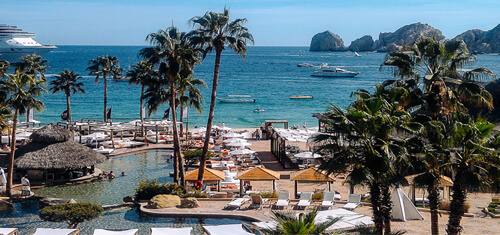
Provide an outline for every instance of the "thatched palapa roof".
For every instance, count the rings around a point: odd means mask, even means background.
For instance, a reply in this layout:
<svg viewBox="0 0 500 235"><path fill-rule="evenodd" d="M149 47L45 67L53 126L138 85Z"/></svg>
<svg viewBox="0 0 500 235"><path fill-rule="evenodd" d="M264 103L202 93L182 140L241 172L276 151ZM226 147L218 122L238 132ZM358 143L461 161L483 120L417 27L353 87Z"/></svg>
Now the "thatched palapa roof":
<svg viewBox="0 0 500 235"><path fill-rule="evenodd" d="M261 167L257 167L252 169L240 172L237 174L236 179L243 180L279 180L280 178L280 173Z"/></svg>
<svg viewBox="0 0 500 235"><path fill-rule="evenodd" d="M451 187L453 186L453 182L449 177L442 175L440 176L439 185L442 186L446 186ZM424 173L421 173L421 174L417 174L406 176L405 178L411 186L412 183L413 184L414 179L418 176L422 174Z"/></svg>
<svg viewBox="0 0 500 235"><path fill-rule="evenodd" d="M204 173L203 180L204 181L217 181L224 180L225 176L225 173L221 171L212 169L210 168L206 168ZM198 178L198 173L199 169L194 169L196 170L192 170L185 173L185 180L188 181L196 181Z"/></svg>
<svg viewBox="0 0 500 235"><path fill-rule="evenodd" d="M16 150L15 162L14 163L15 167L19 169L36 169L40 170L51 169L63 169L72 170L94 165L104 162L106 158L105 156L87 147L73 141L71 132L63 127L61 127L50 124L34 132L30 137L32 141Z"/></svg>
<svg viewBox="0 0 500 235"><path fill-rule="evenodd" d="M296 172L292 172L290 180L295 181L299 181L318 182L324 182L335 181L334 177L330 174L326 173L325 171L321 171L316 168L310 168Z"/></svg>

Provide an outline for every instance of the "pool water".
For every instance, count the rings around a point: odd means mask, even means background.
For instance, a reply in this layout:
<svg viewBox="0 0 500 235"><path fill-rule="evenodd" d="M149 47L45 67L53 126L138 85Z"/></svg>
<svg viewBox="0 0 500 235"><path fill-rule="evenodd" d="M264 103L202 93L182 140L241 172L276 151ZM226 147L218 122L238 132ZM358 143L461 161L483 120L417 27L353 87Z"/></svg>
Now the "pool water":
<svg viewBox="0 0 500 235"><path fill-rule="evenodd" d="M117 177L112 180L106 180L84 183L47 187L34 190L37 196L74 199L78 202L90 202L102 205L122 203L123 197L133 195L140 182L156 179L160 183L169 183L173 182L168 172L173 171L172 163L167 163L168 155L172 152L166 151L149 151L109 159L96 167L108 172L113 171ZM100 218L79 224L80 234L92 234L94 228L111 229L130 229L135 228L139 229L139 234L149 234L149 227L193 227L193 234L202 234L202 225L239 224L245 222L240 220L228 219L188 218L176 218L150 217L143 215L135 208L119 209L104 212ZM15 210L11 213L0 213L0 227L12 227L19 228L20 234L29 234L37 228L67 228L66 223L54 223L41 221L38 216L39 209L36 201L29 201L25 203L15 203ZM127 176L120 176L121 172L125 172Z"/></svg>

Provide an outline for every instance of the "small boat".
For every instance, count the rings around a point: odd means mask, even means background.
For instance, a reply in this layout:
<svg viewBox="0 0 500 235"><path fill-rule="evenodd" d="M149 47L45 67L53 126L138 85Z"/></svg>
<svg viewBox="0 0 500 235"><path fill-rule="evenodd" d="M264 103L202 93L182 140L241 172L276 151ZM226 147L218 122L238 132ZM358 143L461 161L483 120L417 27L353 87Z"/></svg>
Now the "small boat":
<svg viewBox="0 0 500 235"><path fill-rule="evenodd" d="M343 69L330 66L319 66L317 70L312 73L311 76L324 77L354 77L361 73L360 72L356 72L350 71Z"/></svg>
<svg viewBox="0 0 500 235"><path fill-rule="evenodd" d="M217 98L218 101L222 103L254 103L257 101L254 99L247 99L239 98L235 99L225 98Z"/></svg>
<svg viewBox="0 0 500 235"><path fill-rule="evenodd" d="M361 57L361 55L356 52L354 52L355 56L357 57Z"/></svg>
<svg viewBox="0 0 500 235"><path fill-rule="evenodd" d="M267 110L261 109L254 109L253 112L264 112Z"/></svg>
<svg viewBox="0 0 500 235"><path fill-rule="evenodd" d="M312 64L307 63L303 63L301 64L297 64L297 67L316 67Z"/></svg>
<svg viewBox="0 0 500 235"><path fill-rule="evenodd" d="M290 99L313 99L313 96L291 96Z"/></svg>

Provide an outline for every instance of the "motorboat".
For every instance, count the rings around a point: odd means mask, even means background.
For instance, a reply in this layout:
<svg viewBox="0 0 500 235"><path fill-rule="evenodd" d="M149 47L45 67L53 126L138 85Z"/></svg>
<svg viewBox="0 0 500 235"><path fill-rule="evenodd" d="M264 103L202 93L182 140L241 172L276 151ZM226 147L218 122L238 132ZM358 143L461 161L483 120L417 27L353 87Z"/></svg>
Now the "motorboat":
<svg viewBox="0 0 500 235"><path fill-rule="evenodd" d="M6 60L12 63L20 62L20 58L27 55L36 54L42 56L58 47L51 45L43 45L39 43L33 39L36 35L36 34L23 31L15 26L10 26L6 24L0 24L0 60Z"/></svg>
<svg viewBox="0 0 500 235"><path fill-rule="evenodd" d="M317 70L312 73L311 76L324 77L354 77L361 73L359 72L355 72L331 66L319 66Z"/></svg>
<svg viewBox="0 0 500 235"><path fill-rule="evenodd" d="M355 56L357 57L361 57L361 56L358 52L354 52Z"/></svg>
<svg viewBox="0 0 500 235"><path fill-rule="evenodd" d="M313 96L291 96L290 99L313 99Z"/></svg>
<svg viewBox="0 0 500 235"><path fill-rule="evenodd" d="M222 103L255 103L256 101L256 100L251 98L251 96L247 95L228 95L228 98L217 98L218 101Z"/></svg>
<svg viewBox="0 0 500 235"><path fill-rule="evenodd" d="M253 112L264 112L267 110L261 109L254 109Z"/></svg>
<svg viewBox="0 0 500 235"><path fill-rule="evenodd" d="M300 64L297 64L297 67L316 67L312 64L308 63L304 63Z"/></svg>

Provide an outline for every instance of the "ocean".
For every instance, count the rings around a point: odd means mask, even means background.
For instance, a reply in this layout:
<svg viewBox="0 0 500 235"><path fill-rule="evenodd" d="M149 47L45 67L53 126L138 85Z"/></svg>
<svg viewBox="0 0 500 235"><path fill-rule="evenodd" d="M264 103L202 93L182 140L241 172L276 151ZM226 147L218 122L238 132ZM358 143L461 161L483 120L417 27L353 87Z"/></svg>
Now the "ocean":
<svg viewBox="0 0 500 235"><path fill-rule="evenodd" d="M386 53L360 53L360 58L349 52L310 52L307 47L249 47L245 59L226 48L222 56L217 97L223 98L229 95L250 95L256 103L216 103L214 123L223 122L230 127L257 127L266 120L288 120L289 126L306 124L308 127L317 126L317 119L312 117L312 113L324 112L331 103L345 108L352 102L351 93L359 89L373 90L375 85L391 77L391 71L379 68ZM53 75L66 69L73 70L83 77L85 94L75 94L71 96L72 119L77 120L83 118L102 118L103 110L103 85L101 79L96 85L94 76L89 76L86 70L90 60L102 55L117 56L123 69L129 70L131 66L139 61L138 52L144 47L138 46L59 46L56 50L44 56L50 67L46 73L49 82ZM139 118L139 108L140 86L129 85L126 81L114 82L110 81L108 85L108 107L112 107L112 121L128 121ZM210 99L215 55L211 54L199 65L195 66L195 77L204 80L208 86L201 89L205 98L204 111L200 114L192 108L189 112L189 127L206 126ZM67 108L63 93L51 94L47 93L40 98L47 107L40 113L35 113L35 119L45 124L61 121L60 115ZM324 63L360 73L356 78L327 78L310 76L314 68L296 67L301 63L310 63L316 65ZM478 55L475 67L486 67L500 74L500 55ZM161 119L166 104L156 112L151 115L151 119ZM306 95L313 96L313 99L290 99L289 96ZM264 109L266 112L253 112L254 109Z"/></svg>

